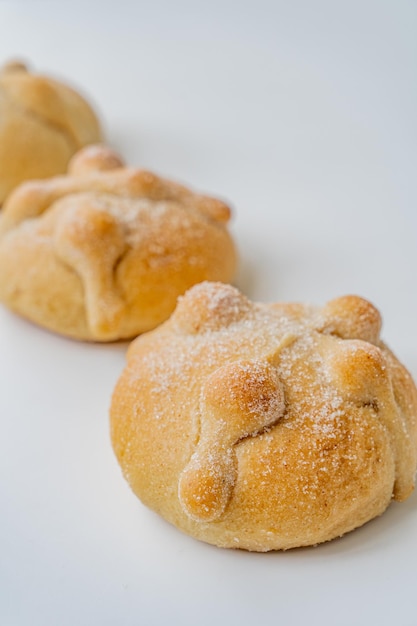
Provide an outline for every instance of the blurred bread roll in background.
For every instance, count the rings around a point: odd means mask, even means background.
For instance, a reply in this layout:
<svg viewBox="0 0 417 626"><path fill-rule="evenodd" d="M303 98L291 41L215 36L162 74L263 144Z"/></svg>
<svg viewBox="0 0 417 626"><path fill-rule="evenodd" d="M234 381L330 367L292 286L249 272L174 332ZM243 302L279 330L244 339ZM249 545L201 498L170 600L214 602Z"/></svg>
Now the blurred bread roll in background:
<svg viewBox="0 0 417 626"><path fill-rule="evenodd" d="M0 215L0 300L15 312L48 329L78 339L97 341L109 341L131 338L156 326L168 318L175 307L177 298L193 285L204 280L231 281L237 266L236 248L227 227L231 212L223 201L195 193L183 186L155 175L148 171L125 166L121 158L106 146L95 145L84 148L72 158L67 175L23 183L8 198Z"/></svg>
<svg viewBox="0 0 417 626"><path fill-rule="evenodd" d="M32 73L21 61L11 61L0 68L0 206L11 190L24 180L48 177L65 172L72 155L85 145L102 141L102 132L96 115L89 103L75 90L62 82L49 77Z"/></svg>

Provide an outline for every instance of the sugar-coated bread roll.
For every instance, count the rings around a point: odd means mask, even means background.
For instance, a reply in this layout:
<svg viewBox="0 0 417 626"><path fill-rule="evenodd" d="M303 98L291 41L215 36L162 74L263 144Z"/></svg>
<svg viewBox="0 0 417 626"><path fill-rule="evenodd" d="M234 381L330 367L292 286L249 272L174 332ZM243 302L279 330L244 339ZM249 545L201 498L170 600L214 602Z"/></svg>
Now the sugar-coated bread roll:
<svg viewBox="0 0 417 626"><path fill-rule="evenodd" d="M226 227L231 211L222 201L193 193L181 185L162 179L147 171L125 167L119 156L103 145L84 147L70 162L68 175L24 183L10 195L0 215L0 299L14 311L40 325L59 333L83 340L108 341L133 337L156 326L167 318L175 307L177 297L194 284L204 280L230 281L234 275L236 264L235 247Z"/></svg>
<svg viewBox="0 0 417 626"><path fill-rule="evenodd" d="M148 506L183 531L203 541L223 547L265 551L313 545L338 537L384 512L392 498L403 501L413 490L417 453L417 390L409 374L379 338L381 317L372 304L357 296L340 297L319 308L295 304L252 304L233 286L206 282L192 288L181 298L172 317L157 329L134 340L128 351L128 361L114 391L111 409L111 430L113 447L124 474L134 493Z"/></svg>
<svg viewBox="0 0 417 626"><path fill-rule="evenodd" d="M101 140L101 131L96 115L90 106L81 95L65 84L51 78L30 73L24 64L17 62L10 62L0 69L0 206L12 189L24 180L49 177L65 172L70 159L75 152L87 144L96 143Z"/></svg>

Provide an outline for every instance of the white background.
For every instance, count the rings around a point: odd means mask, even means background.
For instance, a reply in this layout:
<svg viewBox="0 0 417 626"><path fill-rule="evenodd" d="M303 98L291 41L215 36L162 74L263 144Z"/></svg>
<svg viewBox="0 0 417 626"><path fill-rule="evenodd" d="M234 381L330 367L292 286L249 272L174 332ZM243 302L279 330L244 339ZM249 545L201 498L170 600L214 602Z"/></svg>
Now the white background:
<svg viewBox="0 0 417 626"><path fill-rule="evenodd" d="M338 295L355 292L373 301L384 314L383 336L413 374L417 377L416 294L417 244L417 3L412 0L213 1L160 1L127 3L0 2L0 61L17 56L29 60L36 69L60 77L81 88L99 110L109 142L131 162L231 201L234 208L233 230L243 257L237 284L254 300L303 300L319 304ZM48 333L0 309L0 625L5 626L94 626L266 624L335 626L380 625L416 626L417 495L402 504L393 504L384 516L343 538L317 548L262 555L216 549L186 537L143 507L126 486L112 453L108 433L108 408L112 388L123 366L126 344L106 346L80 344Z"/></svg>

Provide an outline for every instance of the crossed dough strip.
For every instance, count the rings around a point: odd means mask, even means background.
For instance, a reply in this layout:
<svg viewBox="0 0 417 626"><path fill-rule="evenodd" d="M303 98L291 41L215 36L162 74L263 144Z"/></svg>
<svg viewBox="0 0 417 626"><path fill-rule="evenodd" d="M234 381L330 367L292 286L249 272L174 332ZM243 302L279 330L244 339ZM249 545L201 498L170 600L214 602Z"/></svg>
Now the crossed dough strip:
<svg viewBox="0 0 417 626"><path fill-rule="evenodd" d="M169 320L159 328L136 339L129 348L127 365L114 391L111 410L112 444L127 481L141 500L179 528L197 538L219 546L261 551L317 544L346 533L382 513L393 498L404 501L413 489L417 460L417 391L410 375L380 340L381 317L373 305L358 296L339 297L320 309L299 304L264 305L250 302L236 288L216 283L203 283L187 291Z"/></svg>
<svg viewBox="0 0 417 626"><path fill-rule="evenodd" d="M231 210L220 200L196 194L184 187L143 170L125 167L119 156L104 146L88 146L75 155L70 163L68 175L45 180L25 182L11 194L0 216L0 299L16 312L49 329L80 339L103 341L132 337L154 327L167 318L174 308L177 297L192 285L206 279L228 281L232 279L236 265L236 254L233 242L226 228Z"/></svg>
<svg viewBox="0 0 417 626"><path fill-rule="evenodd" d="M65 172L69 161L73 154L84 146L101 140L101 131L99 122L92 108L80 94L64 84L50 78L31 73L25 65L19 62L10 62L0 69L0 207L12 189L25 180L48 177Z"/></svg>

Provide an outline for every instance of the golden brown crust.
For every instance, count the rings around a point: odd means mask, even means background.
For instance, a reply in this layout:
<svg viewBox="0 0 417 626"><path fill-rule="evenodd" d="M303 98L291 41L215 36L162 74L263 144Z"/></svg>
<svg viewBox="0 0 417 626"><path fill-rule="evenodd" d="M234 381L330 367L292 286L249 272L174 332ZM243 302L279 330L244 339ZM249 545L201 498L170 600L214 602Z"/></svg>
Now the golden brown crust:
<svg viewBox="0 0 417 626"><path fill-rule="evenodd" d="M111 410L111 430L114 449L125 476L135 493L149 506L185 532L215 545L261 551L317 544L346 533L382 513L393 499L402 500L412 492L417 461L417 391L408 373L379 339L380 315L367 300L353 296L336 299L321 309L296 305L263 305L251 303L232 286L204 282L188 291L169 320L159 328L133 341L128 352L128 363L114 391Z"/></svg>
<svg viewBox="0 0 417 626"><path fill-rule="evenodd" d="M101 132L98 120L93 110L80 94L64 84L49 78L31 73L23 63L13 61L0 68L0 206L11 190L24 180L35 178L44 178L65 172L71 156L83 146L100 141Z"/></svg>
<svg viewBox="0 0 417 626"><path fill-rule="evenodd" d="M232 280L236 265L236 251L225 225L231 210L221 201L196 194L181 185L163 179L147 171L124 167L121 158L104 146L88 146L72 158L68 175L45 180L25 182L10 195L0 217L0 299L16 312L49 329L80 339L104 341L133 337L156 326L167 318L175 307L177 297L194 284L207 279L226 281Z"/></svg>

